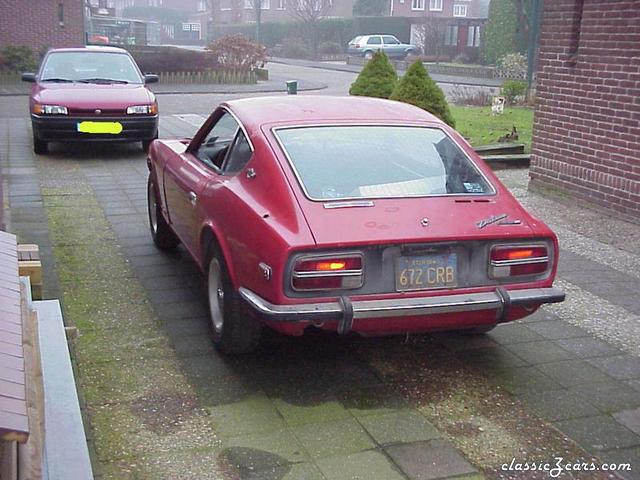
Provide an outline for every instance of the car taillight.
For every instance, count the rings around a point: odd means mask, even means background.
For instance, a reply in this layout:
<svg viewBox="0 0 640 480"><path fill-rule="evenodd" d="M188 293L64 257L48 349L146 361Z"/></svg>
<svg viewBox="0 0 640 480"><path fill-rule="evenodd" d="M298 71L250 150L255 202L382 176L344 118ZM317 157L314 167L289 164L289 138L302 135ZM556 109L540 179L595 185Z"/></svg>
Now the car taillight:
<svg viewBox="0 0 640 480"><path fill-rule="evenodd" d="M296 260L293 268L292 283L293 290L316 290L339 289L351 289L361 287L363 282L363 260L361 255L347 255L345 256L324 256L302 257Z"/></svg>
<svg viewBox="0 0 640 480"><path fill-rule="evenodd" d="M516 245L502 246L495 246L491 249L489 271L490 278L504 278L513 276L532 275L543 273L547 270L549 263L549 257L546 245Z"/></svg>
<svg viewBox="0 0 640 480"><path fill-rule="evenodd" d="M359 44L355 44L354 46L356 49L361 47L360 46Z"/></svg>

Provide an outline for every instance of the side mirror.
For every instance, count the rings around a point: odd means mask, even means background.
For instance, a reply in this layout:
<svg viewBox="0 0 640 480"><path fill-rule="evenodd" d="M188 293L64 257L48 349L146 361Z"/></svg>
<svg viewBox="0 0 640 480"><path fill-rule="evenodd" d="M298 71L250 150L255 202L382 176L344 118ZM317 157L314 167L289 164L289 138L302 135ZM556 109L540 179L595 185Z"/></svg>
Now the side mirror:
<svg viewBox="0 0 640 480"><path fill-rule="evenodd" d="M36 81L36 75L33 73L22 73L21 80L26 82L35 83Z"/></svg>
<svg viewBox="0 0 640 480"><path fill-rule="evenodd" d="M145 74L144 77L145 84L153 83L157 83L159 80L159 76L155 74Z"/></svg>

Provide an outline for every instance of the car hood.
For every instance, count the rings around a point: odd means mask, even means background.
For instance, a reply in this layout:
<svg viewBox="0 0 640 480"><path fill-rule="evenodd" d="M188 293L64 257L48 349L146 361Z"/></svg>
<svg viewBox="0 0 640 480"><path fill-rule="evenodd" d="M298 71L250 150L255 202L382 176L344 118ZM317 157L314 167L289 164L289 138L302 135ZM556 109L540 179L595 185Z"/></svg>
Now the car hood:
<svg viewBox="0 0 640 480"><path fill-rule="evenodd" d="M135 104L148 104L154 102L154 95L142 84L98 84L68 83L60 84L52 83L50 84L39 84L34 87L32 98L36 103L61 105L76 109L106 108L113 109L122 109Z"/></svg>
<svg viewBox="0 0 640 480"><path fill-rule="evenodd" d="M534 219L509 195L503 194L488 198L444 197L433 197L371 200L374 206L348 206L350 202L302 202L307 222L318 245L359 245L375 243L384 243L460 240L482 239L500 237L526 237L534 235L538 222L546 231L546 226Z"/></svg>

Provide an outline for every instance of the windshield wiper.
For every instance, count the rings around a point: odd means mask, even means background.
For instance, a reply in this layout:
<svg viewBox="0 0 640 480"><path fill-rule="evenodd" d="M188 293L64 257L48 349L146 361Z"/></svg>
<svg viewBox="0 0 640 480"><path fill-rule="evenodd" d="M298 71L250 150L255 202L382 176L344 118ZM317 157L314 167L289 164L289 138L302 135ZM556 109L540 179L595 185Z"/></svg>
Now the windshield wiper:
<svg viewBox="0 0 640 480"><path fill-rule="evenodd" d="M121 80L105 78L85 78L87 79L84 79L76 80L81 83L109 83L128 84L129 82L125 80Z"/></svg>
<svg viewBox="0 0 640 480"><path fill-rule="evenodd" d="M66 83L70 83L74 82L74 80L63 78L52 77L50 78L42 79L39 81L44 82L51 82Z"/></svg>

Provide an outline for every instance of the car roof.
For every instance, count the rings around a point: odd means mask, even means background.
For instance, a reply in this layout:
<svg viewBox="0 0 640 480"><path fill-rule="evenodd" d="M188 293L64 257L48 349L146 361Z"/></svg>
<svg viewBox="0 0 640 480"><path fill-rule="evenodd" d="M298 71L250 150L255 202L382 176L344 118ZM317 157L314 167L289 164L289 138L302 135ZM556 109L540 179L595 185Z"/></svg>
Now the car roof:
<svg viewBox="0 0 640 480"><path fill-rule="evenodd" d="M88 46L75 47L52 48L47 53L70 52L93 52L116 53L122 53L129 54L125 49L117 47L109 46L87 45Z"/></svg>
<svg viewBox="0 0 640 480"><path fill-rule="evenodd" d="M264 124L281 124L360 123L390 122L395 123L435 123L439 125L444 125L442 121L428 112L412 105L405 103L383 99L360 96L323 96L301 95L288 95L286 96L256 97L233 100L221 104L230 109L247 128L257 128Z"/></svg>

